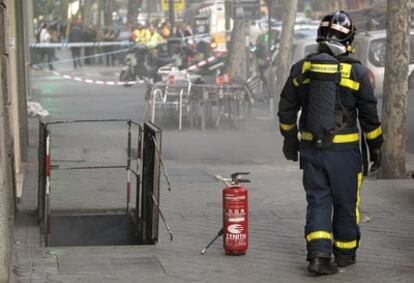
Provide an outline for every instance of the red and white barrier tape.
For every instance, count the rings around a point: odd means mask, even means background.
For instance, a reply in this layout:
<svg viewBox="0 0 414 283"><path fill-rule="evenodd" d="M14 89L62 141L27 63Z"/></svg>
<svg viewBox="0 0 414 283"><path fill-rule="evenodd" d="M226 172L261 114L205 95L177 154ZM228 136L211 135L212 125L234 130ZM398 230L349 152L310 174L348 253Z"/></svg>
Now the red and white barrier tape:
<svg viewBox="0 0 414 283"><path fill-rule="evenodd" d="M119 81L109 81L93 79L81 78L83 77L68 75L69 74L64 74L54 71L50 71L50 73L56 76L58 76L68 80L72 80L74 81L81 82L89 84L101 85L116 86L130 85L141 84L145 82L143 80L133 81L125 81L127 82Z"/></svg>
<svg viewBox="0 0 414 283"><path fill-rule="evenodd" d="M143 80L131 81L124 81L126 82L120 81L109 81L94 79L83 78L79 76L70 75L61 73L56 71L46 70L45 71L51 74L62 78L67 80L71 80L79 82L87 83L88 84L103 85L114 86L133 85L145 83L145 81ZM41 70L40 69L34 66L33 65L33 69L37 70Z"/></svg>
<svg viewBox="0 0 414 283"><path fill-rule="evenodd" d="M188 71L193 71L198 69L208 64L209 63L213 62L214 60L218 58L218 56L212 56L208 58L194 65L193 65L186 69Z"/></svg>

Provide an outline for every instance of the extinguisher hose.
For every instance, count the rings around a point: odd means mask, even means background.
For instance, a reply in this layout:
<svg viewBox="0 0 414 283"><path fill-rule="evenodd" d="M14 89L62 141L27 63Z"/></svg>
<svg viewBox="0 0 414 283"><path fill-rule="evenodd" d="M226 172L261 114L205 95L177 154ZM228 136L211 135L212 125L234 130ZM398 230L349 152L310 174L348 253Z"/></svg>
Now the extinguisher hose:
<svg viewBox="0 0 414 283"><path fill-rule="evenodd" d="M204 255L207 250L219 237L223 235L224 231L222 227L218 232L217 234L209 243L201 252L202 255Z"/></svg>

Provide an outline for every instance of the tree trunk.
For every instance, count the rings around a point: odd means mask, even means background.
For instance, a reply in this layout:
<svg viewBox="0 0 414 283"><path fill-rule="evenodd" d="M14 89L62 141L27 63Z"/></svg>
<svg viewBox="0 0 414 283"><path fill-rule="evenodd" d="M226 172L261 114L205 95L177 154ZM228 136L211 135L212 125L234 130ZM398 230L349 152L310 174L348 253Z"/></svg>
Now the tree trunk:
<svg viewBox="0 0 414 283"><path fill-rule="evenodd" d="M138 1L140 0L128 0L128 8L127 21L130 26L134 26L137 24L138 10L139 6Z"/></svg>
<svg viewBox="0 0 414 283"><path fill-rule="evenodd" d="M109 27L112 26L112 20L113 4L114 4L112 0L104 0L104 5L103 9L104 17L104 21L105 27Z"/></svg>
<svg viewBox="0 0 414 283"><path fill-rule="evenodd" d="M82 24L84 28L89 27L93 22L92 11L92 7L95 3L95 1L93 0L87 0L89 1L84 1L84 4L82 8Z"/></svg>
<svg viewBox="0 0 414 283"><path fill-rule="evenodd" d="M410 12L411 0L388 0L387 5L387 32L386 45L385 68L383 94L382 125L385 142L383 148L383 156L382 167L379 173L379 178L393 179L406 177L405 157L406 141L406 119L407 107L409 59L410 41Z"/></svg>
<svg viewBox="0 0 414 283"><path fill-rule="evenodd" d="M276 117L277 112L280 93L290 72L289 60L293 37L293 33L298 2L298 0L290 0L285 6L285 10L283 14L283 26L280 41L278 55L276 60L277 64L277 77L274 102L274 116Z"/></svg>
<svg viewBox="0 0 414 283"><path fill-rule="evenodd" d="M160 12L158 11L159 3L161 1L147 0L147 1L147 13L150 14ZM176 1L171 2L173 3Z"/></svg>
<svg viewBox="0 0 414 283"><path fill-rule="evenodd" d="M243 19L236 19L234 22L231 38L227 61L226 64L226 72L232 74L233 77L240 80L244 80L246 75L246 65L245 34L245 25Z"/></svg>

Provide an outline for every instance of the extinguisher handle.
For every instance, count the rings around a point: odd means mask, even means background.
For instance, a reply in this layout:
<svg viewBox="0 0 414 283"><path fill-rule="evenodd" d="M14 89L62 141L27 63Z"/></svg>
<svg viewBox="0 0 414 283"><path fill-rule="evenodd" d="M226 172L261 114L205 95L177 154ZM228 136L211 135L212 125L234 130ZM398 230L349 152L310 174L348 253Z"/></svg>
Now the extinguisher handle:
<svg viewBox="0 0 414 283"><path fill-rule="evenodd" d="M232 182L233 184L237 184L241 182L247 183L246 182L246 180L248 181L247 182L251 182L250 181L246 179L242 179L239 179L239 175L247 175L251 173L249 172L236 172L232 174L231 175Z"/></svg>
<svg viewBox="0 0 414 283"><path fill-rule="evenodd" d="M232 174L231 175L232 179L234 177L236 177L240 175L248 175L251 173L249 172L236 172Z"/></svg>

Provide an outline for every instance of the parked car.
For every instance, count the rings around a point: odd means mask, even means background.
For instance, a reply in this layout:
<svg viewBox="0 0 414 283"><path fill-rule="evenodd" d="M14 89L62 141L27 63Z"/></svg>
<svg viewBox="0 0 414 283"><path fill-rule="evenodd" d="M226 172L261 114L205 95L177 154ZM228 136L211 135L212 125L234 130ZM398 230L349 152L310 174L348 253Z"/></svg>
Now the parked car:
<svg viewBox="0 0 414 283"><path fill-rule="evenodd" d="M290 57L290 63L291 65L295 63L312 53L316 53L318 48L318 44L315 39L301 39L299 40L294 40L293 44L292 45Z"/></svg>
<svg viewBox="0 0 414 283"><path fill-rule="evenodd" d="M380 30L376 31L369 31L356 34L353 44L355 51L352 55L355 59L357 59L368 68L369 78L374 88L374 95L381 96L383 92L383 87L385 63L386 35L386 30ZM409 87L414 87L414 30L411 31L410 48L409 83Z"/></svg>
<svg viewBox="0 0 414 283"><path fill-rule="evenodd" d="M294 28L294 39L305 39L312 38L316 39L317 34L317 30L319 26L319 22L317 25L314 21L300 22L296 21ZM250 42L252 43L256 42L257 38L261 35L268 32L268 21L263 19L252 23L250 30ZM281 36L282 28L282 23L272 20L271 29L278 34L278 38Z"/></svg>

